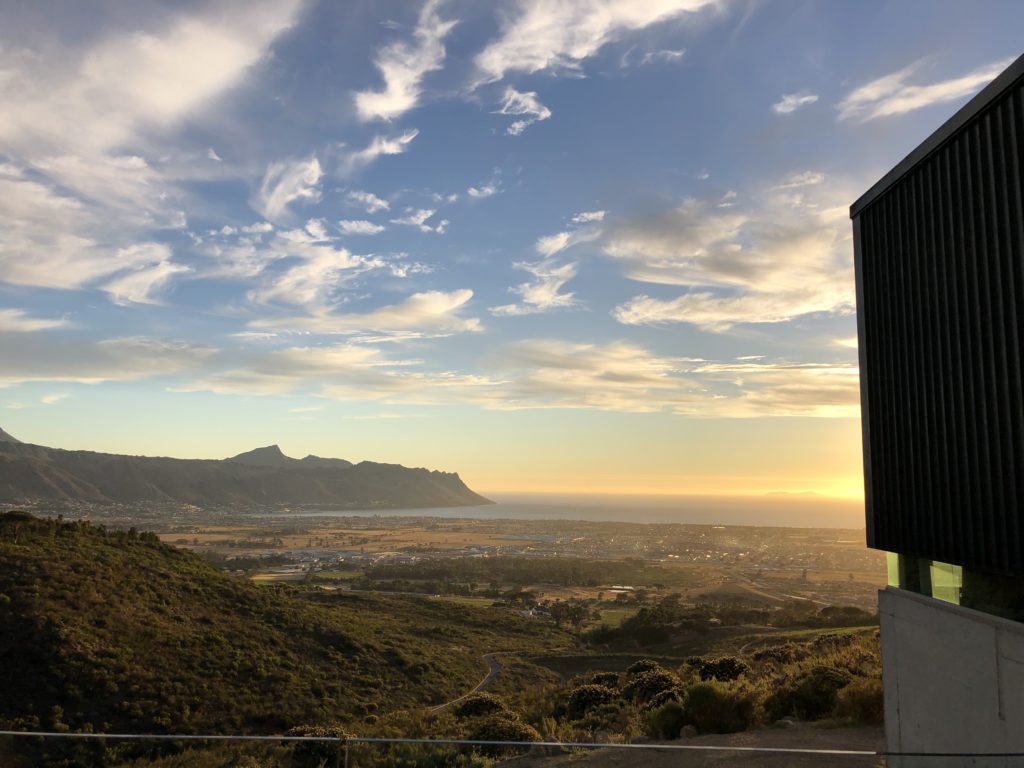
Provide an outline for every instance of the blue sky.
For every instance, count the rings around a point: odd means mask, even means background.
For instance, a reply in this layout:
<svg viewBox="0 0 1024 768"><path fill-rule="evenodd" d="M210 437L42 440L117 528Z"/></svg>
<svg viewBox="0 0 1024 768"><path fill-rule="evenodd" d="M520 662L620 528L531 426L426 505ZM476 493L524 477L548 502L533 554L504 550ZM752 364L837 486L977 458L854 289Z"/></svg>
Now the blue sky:
<svg viewBox="0 0 1024 768"><path fill-rule="evenodd" d="M855 496L860 486L857 372L849 204L1019 54L1024 5L1017 2L778 2L679 0L448 2L228 2L21 4L7 10L0 34L0 425L27 442L114 451L214 458L275 441L292 454L314 453L455 469L482 490L750 493L784 490Z"/></svg>

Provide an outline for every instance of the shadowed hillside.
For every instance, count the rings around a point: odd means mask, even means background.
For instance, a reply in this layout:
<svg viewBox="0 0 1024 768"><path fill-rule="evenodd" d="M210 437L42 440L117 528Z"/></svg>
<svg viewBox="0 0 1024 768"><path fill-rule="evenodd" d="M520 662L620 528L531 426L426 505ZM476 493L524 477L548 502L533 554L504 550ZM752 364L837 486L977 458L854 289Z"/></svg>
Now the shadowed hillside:
<svg viewBox="0 0 1024 768"><path fill-rule="evenodd" d="M21 443L12 440L0 440L0 501L19 503L37 500L71 500L97 503L157 501L177 501L201 506L248 504L315 504L354 509L423 508L490 504L489 500L471 491L456 474L366 461L356 465L344 460L308 456L301 460L286 457L277 446L262 448L225 460L187 460L158 457L141 457L57 449Z"/></svg>
<svg viewBox="0 0 1024 768"><path fill-rule="evenodd" d="M41 520L16 511L0 516L0 729L205 733L279 732L304 723L359 723L366 713L448 701L475 686L484 671L482 652L513 647L538 650L563 645L568 637L555 628L505 613L474 610L439 601L331 593L303 594L294 587L262 587L218 571L193 554L161 544L152 534L104 531L88 524Z"/></svg>

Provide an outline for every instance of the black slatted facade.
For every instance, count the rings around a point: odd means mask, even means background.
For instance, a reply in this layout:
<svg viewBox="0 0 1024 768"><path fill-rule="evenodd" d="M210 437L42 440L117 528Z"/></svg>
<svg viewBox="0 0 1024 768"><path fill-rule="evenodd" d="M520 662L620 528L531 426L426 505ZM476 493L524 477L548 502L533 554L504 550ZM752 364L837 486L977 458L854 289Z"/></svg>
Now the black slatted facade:
<svg viewBox="0 0 1024 768"><path fill-rule="evenodd" d="M1024 60L1023 56L852 207L856 263L867 508L868 544L873 547L996 573L1024 575Z"/></svg>

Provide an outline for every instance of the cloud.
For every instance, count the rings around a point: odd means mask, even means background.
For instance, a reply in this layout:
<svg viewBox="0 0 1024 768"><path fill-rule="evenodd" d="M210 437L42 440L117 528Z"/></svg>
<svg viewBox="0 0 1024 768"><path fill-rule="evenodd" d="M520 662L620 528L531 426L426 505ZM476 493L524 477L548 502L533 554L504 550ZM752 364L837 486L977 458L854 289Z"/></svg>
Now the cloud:
<svg viewBox="0 0 1024 768"><path fill-rule="evenodd" d="M636 344L617 340L602 344L570 342L554 339L528 339L503 346L484 362L481 372L461 372L432 368L427 360L394 358L364 343L293 347L250 354L243 365L209 374L180 388L190 391L206 390L226 394L273 395L304 394L346 401L374 400L397 405L459 403L497 410L546 409L582 409L643 413L664 412L690 416L724 418L774 416L855 417L858 413L858 374L856 366L750 360L723 363L691 358L662 356Z"/></svg>
<svg viewBox="0 0 1024 768"><path fill-rule="evenodd" d="M532 73L547 70L563 70L578 71L582 62L595 54L605 45L626 32L636 30L714 5L714 0L603 0L596 2L585 0L520 0L516 12L505 20L498 38L477 55L475 62L480 74L475 85L498 81L513 71Z"/></svg>
<svg viewBox="0 0 1024 768"><path fill-rule="evenodd" d="M339 220L338 225L342 232L348 235L371 235L378 234L385 231L385 227L366 220Z"/></svg>
<svg viewBox="0 0 1024 768"><path fill-rule="evenodd" d="M682 415L749 417L776 416L804 416L834 418L857 418L860 412L859 371L856 365L804 363L740 362L736 363L704 363L694 368L691 373L710 385L726 382L733 386L734 393L718 397L704 408L692 403L675 410Z"/></svg>
<svg viewBox="0 0 1024 768"><path fill-rule="evenodd" d="M422 232L429 233L444 234L450 222L446 219L440 220L436 226L431 226L425 223L436 214L436 210L432 209L417 209L407 208L405 216L389 220L394 224L416 227Z"/></svg>
<svg viewBox="0 0 1024 768"><path fill-rule="evenodd" d="M317 202L321 199L320 182L323 174L320 163L315 156L306 160L273 162L269 164L263 178L253 207L269 221L278 221L289 213L288 206L295 202Z"/></svg>
<svg viewBox="0 0 1024 768"><path fill-rule="evenodd" d="M523 119L516 120L508 126L505 133L515 136L521 135L527 127L536 122L549 119L552 114L551 110L539 102L536 92L519 92L509 86L505 92L502 103L496 113L506 115L519 116Z"/></svg>
<svg viewBox="0 0 1024 768"><path fill-rule="evenodd" d="M519 285L509 290L521 297L522 303L493 307L489 310L493 315L502 316L534 314L551 310L572 307L578 303L572 293L560 293L562 287L578 273L578 263L558 263L549 259L536 262L518 262L512 266L530 273L535 279Z"/></svg>
<svg viewBox="0 0 1024 768"><path fill-rule="evenodd" d="M0 280L54 288L79 288L105 279L128 266L114 256L118 250L151 236L154 229L183 227L186 221L179 204L182 178L143 156L152 138L164 135L210 103L214 97L240 82L278 35L294 23L298 2L246 2L243 13L230 13L229 6L210 13L163 14L147 20L141 13L124 17L133 27L118 30L119 19L103 27L107 32L101 40L46 39L47 30L0 47L0 145L22 172L16 177L2 173L4 189L0 189Z"/></svg>
<svg viewBox="0 0 1024 768"><path fill-rule="evenodd" d="M492 196L501 192L500 180L501 176L500 169L496 168L493 173L491 179L486 183L476 186L467 189L467 195L472 198L476 199L480 199Z"/></svg>
<svg viewBox="0 0 1024 768"><path fill-rule="evenodd" d="M818 102L819 96L808 91L801 91L793 94L784 94L778 102L772 105L772 109L779 114L789 114L804 106Z"/></svg>
<svg viewBox="0 0 1024 768"><path fill-rule="evenodd" d="M102 289L110 295L113 302L121 305L132 304L155 304L159 303L155 295L174 275L191 272L191 268L171 262L171 249L164 244L152 243L141 243L118 251L118 258L135 265L128 271L103 285Z"/></svg>
<svg viewBox="0 0 1024 768"><path fill-rule="evenodd" d="M790 173L776 189L790 189L821 184L826 178L824 173L812 171Z"/></svg>
<svg viewBox="0 0 1024 768"><path fill-rule="evenodd" d="M342 172L347 173L353 173L365 167L375 161L378 157L402 154L406 152L410 143L419 135L418 129L411 129L399 135L391 137L381 135L374 137L364 149L351 153L342 160Z"/></svg>
<svg viewBox="0 0 1024 768"><path fill-rule="evenodd" d="M648 52L641 58L640 65L643 66L655 62L672 62L679 61L685 54L685 49L671 50L667 49L656 51Z"/></svg>
<svg viewBox="0 0 1024 768"><path fill-rule="evenodd" d="M902 114L931 105L958 100L974 93L1001 73L1014 60L1008 59L991 63L962 76L928 84L908 84L909 80L923 69L927 59L921 59L898 71L877 79L855 89L844 98L838 106L840 120L857 120L863 122L874 119Z"/></svg>
<svg viewBox="0 0 1024 768"><path fill-rule="evenodd" d="M380 91L363 91L355 93L355 102L357 113L362 120L384 119L391 120L416 107L421 95L421 83L427 73L441 69L445 56L444 39L455 25L456 21L443 21L437 14L439 0L428 0L422 8L417 26L413 34L416 43L395 42L380 50L374 61L384 80L384 89Z"/></svg>
<svg viewBox="0 0 1024 768"><path fill-rule="evenodd" d="M582 227L577 229L565 231L539 238L535 244L535 250L540 254L546 257L552 256L566 249L582 243L595 240L601 236L602 232L600 228L592 227Z"/></svg>
<svg viewBox="0 0 1024 768"><path fill-rule="evenodd" d="M478 199L492 196L499 193L501 189L495 184L489 183L479 186L481 187L471 187L467 189L467 196Z"/></svg>
<svg viewBox="0 0 1024 768"><path fill-rule="evenodd" d="M369 333L408 333L427 336L481 330L479 319L463 317L462 313L474 292L468 289L449 291L430 291L413 294L398 304L383 306L364 313L315 312L304 316L263 318L250 323L250 327L258 329L274 329L332 334Z"/></svg>
<svg viewBox="0 0 1024 768"><path fill-rule="evenodd" d="M58 381L94 384L109 381L128 381L182 373L196 370L205 364L217 351L213 348L184 342L140 337L118 338L93 342L63 340L44 335L27 337L23 334L0 333L0 359L5 360L0 372L0 387L35 381Z"/></svg>
<svg viewBox="0 0 1024 768"><path fill-rule="evenodd" d="M5 46L0 55L0 69L16 71L17 76L0 83L0 98L6 106L0 114L0 139L20 155L33 157L69 153L94 156L129 141L148 126L170 126L220 92L235 84L263 55L271 42L294 22L299 3L264 0L237 8L237 13L219 11L204 15L181 15L176 19L154 18L151 25L159 31L134 30L129 34L113 34L83 53L70 48L47 60L29 56L16 45ZM31 60L31 70L23 65Z"/></svg>
<svg viewBox="0 0 1024 768"><path fill-rule="evenodd" d="M597 211L581 212L573 216L571 220L573 223L582 224L596 222L600 222L604 220L606 213L603 209Z"/></svg>
<svg viewBox="0 0 1024 768"><path fill-rule="evenodd" d="M346 200L354 204L358 204L365 207L366 213L371 214L391 209L388 201L384 200L369 192L354 190L346 193Z"/></svg>
<svg viewBox="0 0 1024 768"><path fill-rule="evenodd" d="M28 316L24 310L9 308L0 310L0 333L27 333L69 326L66 319L38 318Z"/></svg>
<svg viewBox="0 0 1024 768"><path fill-rule="evenodd" d="M670 299L641 294L616 307L612 314L618 321L632 326L687 322L708 331L723 332L740 323L779 323L817 312L844 314L853 311L854 301L848 225L842 208L813 204L794 207L786 194L767 192L749 196L760 204L751 210L722 209L712 202L688 199L676 209L652 216L620 221L605 241L604 252L624 265L627 277L640 281L687 287L686 293Z"/></svg>
<svg viewBox="0 0 1024 768"><path fill-rule="evenodd" d="M61 401L69 397L68 393L51 393L40 398L40 403L44 405L51 405Z"/></svg>

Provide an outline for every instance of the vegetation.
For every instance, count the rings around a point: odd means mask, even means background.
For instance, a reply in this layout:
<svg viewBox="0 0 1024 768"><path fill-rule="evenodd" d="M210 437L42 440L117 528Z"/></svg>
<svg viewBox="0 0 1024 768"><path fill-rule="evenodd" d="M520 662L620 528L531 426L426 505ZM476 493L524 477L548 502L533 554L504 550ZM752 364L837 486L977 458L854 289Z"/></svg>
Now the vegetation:
<svg viewBox="0 0 1024 768"><path fill-rule="evenodd" d="M294 586L258 586L220 572L199 557L160 543L153 534L104 530L88 524L36 519L23 513L0 514L0 668L3 672L0 729L30 730L178 733L280 733L297 726L336 725L366 729L368 721L386 711L437 703L456 698L478 682L484 665L478 651L510 648L540 652L565 645L569 638L550 622L531 622L510 612L469 609L442 601L303 591ZM109 764L117 754L128 755L132 747L100 747L69 757L65 746L45 742L23 763ZM0 751L0 763L16 764Z"/></svg>

